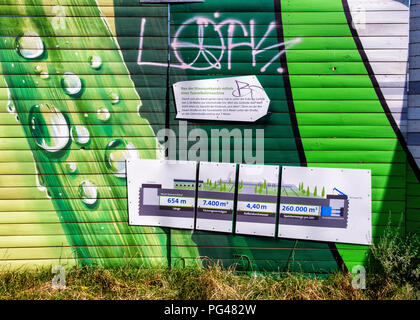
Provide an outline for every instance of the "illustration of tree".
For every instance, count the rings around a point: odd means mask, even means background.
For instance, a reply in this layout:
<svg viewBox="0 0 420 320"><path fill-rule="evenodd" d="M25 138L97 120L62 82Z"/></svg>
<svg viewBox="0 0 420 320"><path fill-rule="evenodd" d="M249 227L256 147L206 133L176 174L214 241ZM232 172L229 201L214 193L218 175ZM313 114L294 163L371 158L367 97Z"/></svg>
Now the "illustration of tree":
<svg viewBox="0 0 420 320"><path fill-rule="evenodd" d="M229 178L229 185L231 185L231 178Z"/></svg>
<svg viewBox="0 0 420 320"><path fill-rule="evenodd" d="M313 194L315 196L317 196L317 186L315 186Z"/></svg>
<svg viewBox="0 0 420 320"><path fill-rule="evenodd" d="M220 185L222 185L222 179L220 177L219 184Z"/></svg>
<svg viewBox="0 0 420 320"><path fill-rule="evenodd" d="M309 196L310 194L309 186L308 186L306 191L306 195Z"/></svg>
<svg viewBox="0 0 420 320"><path fill-rule="evenodd" d="M255 188L254 193L257 194L258 192L258 185L255 185Z"/></svg>
<svg viewBox="0 0 420 320"><path fill-rule="evenodd" d="M263 185L261 184L259 188L259 193L262 194L263 190Z"/></svg>
<svg viewBox="0 0 420 320"><path fill-rule="evenodd" d="M322 197L325 197L325 187L323 187L322 192L321 196L322 194Z"/></svg>
<svg viewBox="0 0 420 320"><path fill-rule="evenodd" d="M217 182L215 180L214 184L214 188L218 187L217 186Z"/></svg>
<svg viewBox="0 0 420 320"><path fill-rule="evenodd" d="M267 187L267 184L265 179L264 182L264 187L263 187L266 191Z"/></svg>
<svg viewBox="0 0 420 320"><path fill-rule="evenodd" d="M223 186L223 191L226 191L227 190L226 185L225 183Z"/></svg>

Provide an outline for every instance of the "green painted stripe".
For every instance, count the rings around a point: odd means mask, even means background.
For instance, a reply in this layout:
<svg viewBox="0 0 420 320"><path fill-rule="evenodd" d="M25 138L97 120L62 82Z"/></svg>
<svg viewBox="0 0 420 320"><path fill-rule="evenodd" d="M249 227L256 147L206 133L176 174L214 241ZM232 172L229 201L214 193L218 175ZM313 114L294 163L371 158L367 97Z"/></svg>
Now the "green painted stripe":
<svg viewBox="0 0 420 320"><path fill-rule="evenodd" d="M344 48L354 48L352 55L354 60L351 64L345 63L307 63L306 67L293 63L288 63L292 85L302 85L302 78L295 78L297 74L317 75L322 74L341 74L338 83L364 82L362 88L335 88L322 81L316 81L311 88L292 87L293 96L298 99L340 100L344 99L355 100L354 102L347 101L345 105L340 105L339 111L347 114L335 118L321 113L318 118L306 116L303 112L317 112L318 105L309 102L305 104L299 102L295 104L298 122L307 161L309 166L317 166L317 162L330 162L329 167L340 167L342 162L373 162L377 159L384 163L406 163L406 157L402 151L394 132L384 116L376 115L375 120L366 113L355 114L352 108L363 108L364 105L356 100L377 100L368 105L370 112L383 112L381 105L371 83L367 85L370 80L361 58L355 59L359 53L353 38L341 38L336 43L334 38L304 38L302 42L297 44L293 49L310 50L323 49L331 55L336 50ZM318 152L307 151L311 147L306 142L306 138L313 137L324 137L330 141L329 148L334 150L335 139L328 139L328 137L344 137L377 138L386 136L394 140L391 144L396 148L388 154L378 154L374 151L359 152L357 156L351 152L331 151L327 150ZM401 208L397 201L394 209L404 211L405 189L398 189L399 195L384 190L380 191L373 191L377 200L401 200ZM332 0L328 3L335 3L342 13L338 13L329 21L342 24L347 23L340 0ZM387 208L391 209L389 201L380 202L378 203L373 202L373 211L383 210ZM308 23L322 16L315 12L307 13L301 17L306 17ZM293 26L285 24L283 28L287 39L293 35ZM303 6L320 4L324 1L303 0L298 2ZM383 229L374 226L373 231L373 237L378 236ZM366 147L371 143L375 151L374 140L366 139ZM338 250L345 261L349 261L343 250ZM353 259L364 261L363 255L357 254ZM331 125L328 119L338 121L337 125ZM283 6L289 9L289 2L284 2ZM286 22L290 15L283 13ZM357 129L358 125L365 125L368 127ZM373 127L374 123L381 124L381 126ZM338 249L344 249L338 243ZM365 80L360 78L365 73ZM287 56L294 53L286 52ZM346 125L340 125L344 120ZM304 126L309 123L313 124L310 126ZM332 30L330 36L335 35ZM329 125L327 131L325 125ZM335 105L332 101L330 106ZM353 75L358 75L355 79ZM346 265L350 268L351 264Z"/></svg>

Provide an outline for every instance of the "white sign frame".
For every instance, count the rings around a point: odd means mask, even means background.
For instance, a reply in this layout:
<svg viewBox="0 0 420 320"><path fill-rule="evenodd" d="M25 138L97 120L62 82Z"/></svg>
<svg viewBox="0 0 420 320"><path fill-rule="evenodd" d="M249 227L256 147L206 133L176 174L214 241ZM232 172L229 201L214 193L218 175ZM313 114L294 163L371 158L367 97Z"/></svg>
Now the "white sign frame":
<svg viewBox="0 0 420 320"><path fill-rule="evenodd" d="M199 183L202 187L198 189L197 197L196 220L196 230L231 233L233 229L234 209L234 205L236 186L236 173L237 167L236 163L199 162ZM220 207L220 203L227 203L223 207L219 208L213 204L208 205L203 201L210 202L215 200ZM210 180L212 184L217 184L214 188L209 187L207 181ZM216 191L221 188L226 187L226 191Z"/></svg>
<svg viewBox="0 0 420 320"><path fill-rule="evenodd" d="M157 160L145 159L128 159L126 164L127 170L127 183L129 224L133 225L167 227L185 229L194 229L195 211L195 201L197 161L191 161ZM182 180L186 184L190 183L195 185L187 187L191 190L176 189L176 185L182 185ZM168 205L168 194L172 201L173 205ZM164 206L168 206L168 210L163 209ZM175 212L179 212L179 217ZM178 199L177 203L173 202Z"/></svg>
<svg viewBox="0 0 420 320"><path fill-rule="evenodd" d="M275 165L255 165L241 164L239 167L239 177L237 182L239 186L237 201L237 206L235 224L235 233L238 234L260 236L275 237L278 196L279 176L279 166ZM260 189L265 180L265 194L259 194ZM269 200L270 203L263 202ZM240 186L242 185L242 193ZM267 218L265 215L269 215Z"/></svg>
<svg viewBox="0 0 420 320"><path fill-rule="evenodd" d="M253 122L267 115L270 100L256 75L231 77L176 82L173 86L173 91L175 99L176 113L176 119L181 120L198 120L221 121Z"/></svg>
<svg viewBox="0 0 420 320"><path fill-rule="evenodd" d="M300 167L285 166L282 169L280 205L279 212L278 238L287 238L368 245L372 244L371 182L371 170L330 168ZM300 198L296 202L304 203L315 206L317 203L327 209L324 217L317 217L314 210L314 217L305 217L306 213L301 212L282 216L282 206L294 201L293 198ZM328 201L334 204L322 204L322 201ZM294 211L295 207L289 206L288 210ZM314 196L315 185L317 188L317 196ZM310 197L306 196L308 189ZM303 183L303 188L298 187ZM301 193L306 194L302 197Z"/></svg>

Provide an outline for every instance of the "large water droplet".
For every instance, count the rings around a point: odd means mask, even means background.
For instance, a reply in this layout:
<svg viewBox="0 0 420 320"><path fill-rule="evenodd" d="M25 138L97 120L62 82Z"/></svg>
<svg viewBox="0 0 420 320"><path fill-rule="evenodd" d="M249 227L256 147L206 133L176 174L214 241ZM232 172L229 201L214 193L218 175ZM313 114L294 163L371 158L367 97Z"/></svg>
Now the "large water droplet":
<svg viewBox="0 0 420 320"><path fill-rule="evenodd" d="M94 55L96 56L93 56L89 57L89 63L90 67L94 69L98 69L100 68L102 64L102 60L100 56Z"/></svg>
<svg viewBox="0 0 420 320"><path fill-rule="evenodd" d="M115 176L122 178L126 178L126 167L125 160L130 159L140 158L140 154L133 144L122 139L115 139L110 142L106 147L105 154L105 163L108 169L112 171Z"/></svg>
<svg viewBox="0 0 420 320"><path fill-rule="evenodd" d="M102 121L106 121L109 120L110 116L110 113L108 109L103 107L103 108L98 109L97 114L97 118Z"/></svg>
<svg viewBox="0 0 420 320"><path fill-rule="evenodd" d="M48 72L41 72L40 77L45 80L49 78L49 76Z"/></svg>
<svg viewBox="0 0 420 320"><path fill-rule="evenodd" d="M56 152L61 150L68 144L70 137L69 126L66 119L62 113L51 104L39 104L31 107L29 115L29 128L36 144L43 149L50 152Z"/></svg>
<svg viewBox="0 0 420 320"><path fill-rule="evenodd" d="M80 183L78 191L78 194L83 202L88 205L93 205L96 203L97 199L97 192L98 194L97 186L89 181L90 180L85 180Z"/></svg>
<svg viewBox="0 0 420 320"><path fill-rule="evenodd" d="M75 95L79 94L82 89L82 83L80 79L76 74L69 72L65 72L62 79L61 80L62 87L64 91L67 95Z"/></svg>
<svg viewBox="0 0 420 320"><path fill-rule="evenodd" d="M75 125L77 126L73 126L71 130L71 134L72 140L79 144L84 145L88 143L90 139L90 135L89 131L86 127L79 125Z"/></svg>
<svg viewBox="0 0 420 320"><path fill-rule="evenodd" d="M44 44L42 40L36 32L32 31L26 31L21 35L17 37L15 43L17 52L24 58L29 59L35 59L41 56L44 52Z"/></svg>

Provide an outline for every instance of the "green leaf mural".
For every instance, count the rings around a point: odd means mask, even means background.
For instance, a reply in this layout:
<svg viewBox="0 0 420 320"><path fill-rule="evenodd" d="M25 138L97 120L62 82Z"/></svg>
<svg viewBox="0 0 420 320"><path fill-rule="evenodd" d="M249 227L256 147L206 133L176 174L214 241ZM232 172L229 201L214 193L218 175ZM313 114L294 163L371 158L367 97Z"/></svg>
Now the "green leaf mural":
<svg viewBox="0 0 420 320"><path fill-rule="evenodd" d="M159 146L148 121L138 115L142 102L134 87L115 40L95 1L69 1L65 4L71 6L72 14L65 19L66 28L55 28L53 17L47 17L50 7L42 1L27 1L14 8L20 18L2 17L1 34L11 36L2 38L0 55L10 96L32 151L37 168L47 189L78 262L82 264L100 264L106 266L127 263L156 266L167 264L167 240L165 232L157 228L132 227L128 225L124 160L131 157L156 158ZM23 158L22 167L29 164ZM13 5L16 1L2 2ZM105 46L109 50L96 50ZM88 35L102 35L95 38Z"/></svg>
<svg viewBox="0 0 420 320"><path fill-rule="evenodd" d="M6 250L14 252L5 261L40 263L64 258L73 263L112 266L126 264L153 266L206 264L207 258L218 260L227 266L237 263L243 271L286 271L328 273L337 270L343 260L347 268L365 263L368 247L287 239L275 239L128 225L125 159L135 157L150 159L164 158L156 133L163 128L171 128L180 136L171 87L174 82L255 74L271 100L268 115L254 123L188 122L188 131L201 128L210 136L212 130L238 129L244 137L247 129L252 131L251 143L257 146L255 129L264 129L264 163L281 165L372 169L372 218L374 241L384 228L385 214L390 213L395 226L397 215L406 214L406 230L418 230L418 169L414 167L400 133L392 121L390 113L351 21L347 0L288 0L232 1L210 0L200 3L169 5L140 4L138 0L60 0L6 0L1 3L0 44L0 61L3 80L0 98L5 106L0 117L0 180L5 191L0 204L1 213L0 240ZM220 144L217 151L228 153L229 159L220 157L219 161L245 162L246 154L241 150L241 159L235 159L237 146L232 135L230 145ZM21 235L37 244L36 249L17 250L22 244ZM226 183L207 180L206 185L226 191ZM268 193L266 181L255 187L255 193ZM298 191L310 197L310 187L300 183ZM186 150L178 145L177 156ZM187 149L196 141L186 141ZM238 190L245 188L240 180ZM313 196L319 192L315 186ZM168 69L168 52L171 59Z"/></svg>

